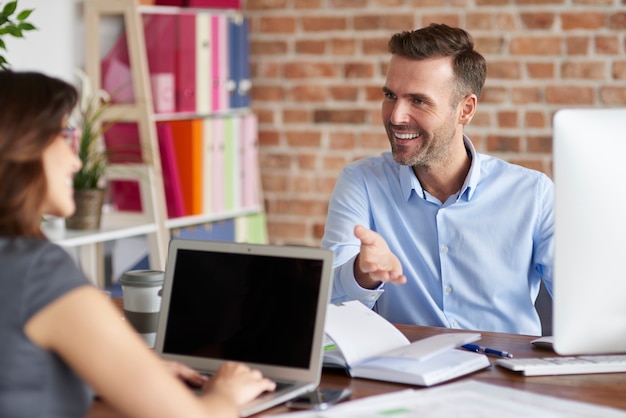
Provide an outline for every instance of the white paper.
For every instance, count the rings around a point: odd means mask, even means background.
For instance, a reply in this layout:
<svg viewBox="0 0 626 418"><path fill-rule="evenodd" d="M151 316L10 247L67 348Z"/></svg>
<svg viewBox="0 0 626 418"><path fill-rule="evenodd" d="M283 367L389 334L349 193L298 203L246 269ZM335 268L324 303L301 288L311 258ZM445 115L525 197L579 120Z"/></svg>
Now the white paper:
<svg viewBox="0 0 626 418"><path fill-rule="evenodd" d="M332 304L328 305L325 331L332 340L339 346L347 364L355 364L364 359L395 348L410 345L409 341L398 329L385 319L358 301L349 301L339 305ZM372 339L372 335L377 336Z"/></svg>
<svg viewBox="0 0 626 418"><path fill-rule="evenodd" d="M468 380L423 390L407 390L369 397L339 404L325 411L318 412L292 413L269 416L284 418L288 417L309 418L431 418L452 417L475 418L495 417L502 418L626 418L626 412L612 408L558 398L494 385L472 380Z"/></svg>

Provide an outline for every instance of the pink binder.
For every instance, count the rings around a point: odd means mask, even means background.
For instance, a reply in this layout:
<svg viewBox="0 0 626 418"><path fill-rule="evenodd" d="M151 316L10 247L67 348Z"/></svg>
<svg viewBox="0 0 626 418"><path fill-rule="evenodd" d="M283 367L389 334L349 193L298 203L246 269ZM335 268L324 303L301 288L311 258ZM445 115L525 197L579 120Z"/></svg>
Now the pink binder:
<svg viewBox="0 0 626 418"><path fill-rule="evenodd" d="M211 65L212 71L212 111L217 112L225 110L229 108L229 70L228 19L227 15L219 14L211 15L211 31L213 43L212 52L212 61Z"/></svg>
<svg viewBox="0 0 626 418"><path fill-rule="evenodd" d="M175 154L173 140L172 129L168 122L158 122L157 129L161 161L165 196L168 215L168 218L174 218L184 216L185 212L181 186Z"/></svg>
<svg viewBox="0 0 626 418"><path fill-rule="evenodd" d="M176 110L179 112L196 112L196 15L191 13L182 13L178 16L177 25L178 41L176 47Z"/></svg>
<svg viewBox="0 0 626 418"><path fill-rule="evenodd" d="M225 168L224 155L225 149L224 120L221 118L215 118L213 121L213 139L212 143L213 147L212 157L213 155L212 167L213 179L211 188L213 195L213 213L219 213L225 210L224 172Z"/></svg>
<svg viewBox="0 0 626 418"><path fill-rule="evenodd" d="M237 9L241 9L241 0L186 0L186 2L189 7L208 8L220 8Z"/></svg>
<svg viewBox="0 0 626 418"><path fill-rule="evenodd" d="M256 115L252 114L247 114L242 117L242 133L241 137L242 145L242 192L241 203L243 208L248 208L256 206L260 204L258 177L259 179L258 152L258 124Z"/></svg>

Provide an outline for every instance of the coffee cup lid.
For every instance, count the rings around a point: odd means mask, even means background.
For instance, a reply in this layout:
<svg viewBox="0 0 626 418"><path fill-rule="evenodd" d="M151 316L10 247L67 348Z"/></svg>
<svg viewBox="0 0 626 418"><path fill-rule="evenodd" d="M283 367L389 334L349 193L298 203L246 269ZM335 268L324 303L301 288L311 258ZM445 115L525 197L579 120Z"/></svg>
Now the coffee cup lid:
<svg viewBox="0 0 626 418"><path fill-rule="evenodd" d="M162 284L164 279L164 272L157 270L130 270L132 271L125 272L119 280L120 285L126 286L145 287L150 287L157 286Z"/></svg>

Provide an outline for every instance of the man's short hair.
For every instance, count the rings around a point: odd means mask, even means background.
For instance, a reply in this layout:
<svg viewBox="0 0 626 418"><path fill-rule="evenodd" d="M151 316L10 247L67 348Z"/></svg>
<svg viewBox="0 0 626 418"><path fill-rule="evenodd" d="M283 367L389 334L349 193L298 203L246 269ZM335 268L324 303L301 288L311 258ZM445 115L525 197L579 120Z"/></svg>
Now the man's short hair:
<svg viewBox="0 0 626 418"><path fill-rule="evenodd" d="M453 57L453 69L458 82L456 92L458 100L468 94L473 93L479 98L486 78L486 62L483 56L474 49L473 39L469 33L459 28L454 28L444 24L437 24L433 23L428 26L412 31L406 31L394 34L388 44L389 53L410 59L419 60L440 57Z"/></svg>

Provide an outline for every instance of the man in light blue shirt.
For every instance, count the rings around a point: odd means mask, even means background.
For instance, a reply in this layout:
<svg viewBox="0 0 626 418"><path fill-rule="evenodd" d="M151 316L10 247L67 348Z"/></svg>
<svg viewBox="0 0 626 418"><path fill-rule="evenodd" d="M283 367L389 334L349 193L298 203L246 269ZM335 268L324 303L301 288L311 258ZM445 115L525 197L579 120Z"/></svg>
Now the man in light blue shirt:
<svg viewBox="0 0 626 418"><path fill-rule="evenodd" d="M474 50L471 36L461 29L434 24L416 31L397 33L389 42L391 57L383 90L382 118L391 144L391 152L357 161L343 169L331 198L322 246L329 248L336 254L332 302L358 300L375 309L390 322L537 335L541 335L541 324L534 305L542 279L551 295L553 254L553 183L545 174L478 153L463 129L473 118L486 75L485 59Z"/></svg>

